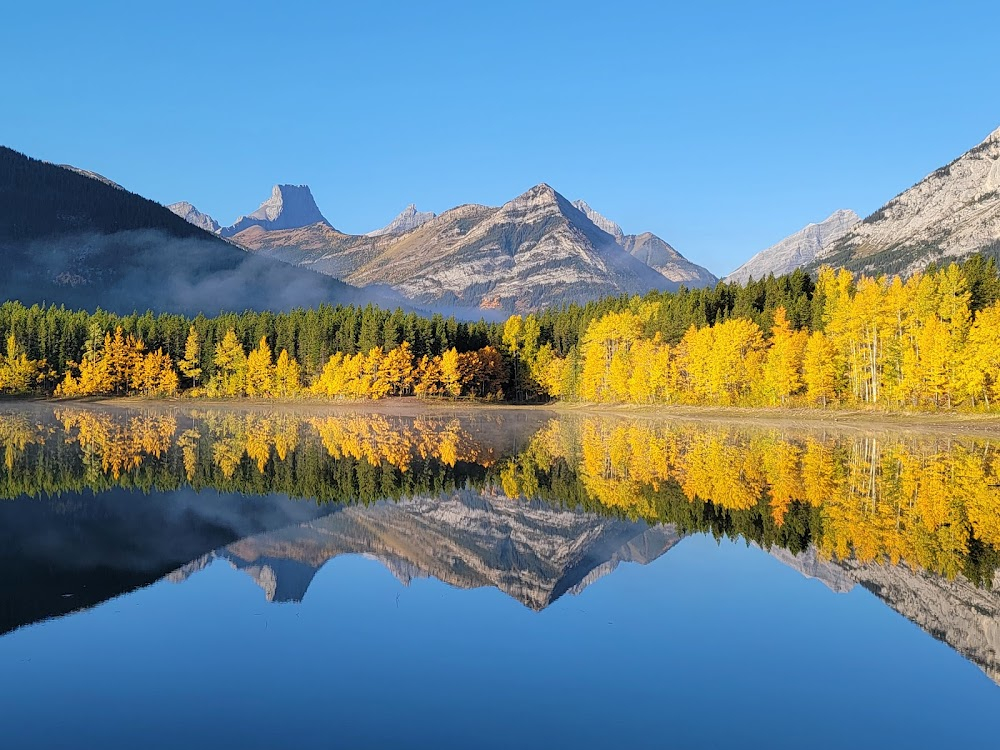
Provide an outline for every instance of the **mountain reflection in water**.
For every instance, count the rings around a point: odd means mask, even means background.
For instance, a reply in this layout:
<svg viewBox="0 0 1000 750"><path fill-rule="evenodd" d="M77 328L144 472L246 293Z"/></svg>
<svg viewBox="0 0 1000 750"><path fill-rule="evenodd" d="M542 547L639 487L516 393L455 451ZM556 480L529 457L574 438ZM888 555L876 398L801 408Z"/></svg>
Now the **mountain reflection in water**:
<svg viewBox="0 0 1000 750"><path fill-rule="evenodd" d="M785 430L548 413L530 410L430 411L408 414L260 412L253 409L107 408L72 405L24 405L0 413L3 466L0 488L0 563L5 573L0 606L0 633L93 605L164 578L181 582L219 558L252 576L271 601L300 601L318 570L333 557L359 554L377 559L404 583L426 575L460 588L493 587L539 611L567 593L576 594L623 562L650 563L691 533L743 539L839 593L860 585L1000 681L1000 457L991 441L930 434Z"/></svg>

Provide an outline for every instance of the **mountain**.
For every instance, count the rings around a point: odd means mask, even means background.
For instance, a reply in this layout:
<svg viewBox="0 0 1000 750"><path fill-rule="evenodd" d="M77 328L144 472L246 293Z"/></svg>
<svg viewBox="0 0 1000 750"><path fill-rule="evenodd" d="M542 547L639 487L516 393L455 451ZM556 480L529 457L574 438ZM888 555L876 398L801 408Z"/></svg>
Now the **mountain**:
<svg viewBox="0 0 1000 750"><path fill-rule="evenodd" d="M824 264L872 273L911 273L934 261L964 258L977 252L1000 253L1000 128L978 145L926 177L913 187L898 195L854 227L838 241L824 247L813 262L813 266Z"/></svg>
<svg viewBox="0 0 1000 750"><path fill-rule="evenodd" d="M29 624L85 609L133 590L150 585L193 560L239 540L273 530L298 525L329 512L324 506L292 500L277 494L248 499L244 494L185 488L158 494L154 503L137 491L113 488L108 491L64 494L62 500L23 497L0 503L0 567L7 579L0 602L0 635Z"/></svg>
<svg viewBox="0 0 1000 750"><path fill-rule="evenodd" d="M58 166L94 180L101 182L109 186L119 189L124 189L122 186L98 173L80 168L67 164L58 164Z"/></svg>
<svg viewBox="0 0 1000 750"><path fill-rule="evenodd" d="M652 268L672 282L690 287L713 286L719 279L704 268L689 261L670 245L654 234L647 232L636 235L626 235L618 224L599 213L583 200L573 201L573 206L580 210L599 228L612 235L620 246L634 257Z"/></svg>
<svg viewBox="0 0 1000 750"><path fill-rule="evenodd" d="M618 224L599 213L590 207L586 202L581 199L573 202L572 205L585 214L596 226L614 237L620 245L624 237L624 232Z"/></svg>
<svg viewBox="0 0 1000 750"><path fill-rule="evenodd" d="M271 196L260 205L257 210L247 216L242 216L232 225L221 230L222 237L231 237L254 226L258 226L266 230L294 229L316 224L331 226L319 210L308 186L302 185L274 185Z"/></svg>
<svg viewBox="0 0 1000 750"><path fill-rule="evenodd" d="M634 294L677 286L624 252L611 235L598 228L585 215L548 185L540 184L497 209L475 206L458 207L400 238L376 258L358 267L348 278L355 284L387 283L409 297L420 301L529 311L565 301L591 299L608 294Z"/></svg>
<svg viewBox="0 0 1000 750"><path fill-rule="evenodd" d="M220 224L211 216L197 210L190 202L183 201L168 205L167 208L176 215L182 218L192 224L208 232L215 234L220 232L221 228Z"/></svg>
<svg viewBox="0 0 1000 750"><path fill-rule="evenodd" d="M843 209L835 212L821 222L808 224L804 228L756 254L752 258L724 278L725 282L744 284L751 279L762 279L770 275L777 276L790 273L796 269L808 265L820 254L823 249L838 241L861 220L854 211Z"/></svg>
<svg viewBox="0 0 1000 750"><path fill-rule="evenodd" d="M638 235L625 235L620 242L621 246L634 257L652 268L672 282L695 288L713 286L719 279L703 267L689 261L670 245L654 234L646 232Z"/></svg>
<svg viewBox="0 0 1000 750"><path fill-rule="evenodd" d="M367 233L366 236L372 237L376 237L384 235L391 235L402 234L412 230L433 219L436 215L432 212L417 212L415 204L409 204L401 213L394 218L392 222L380 229Z"/></svg>
<svg viewBox="0 0 1000 750"><path fill-rule="evenodd" d="M996 574L993 580L980 588L961 576L951 579L900 565L888 565L884 561L862 562L851 559L838 561L826 559L812 547L796 554L779 547L771 547L768 553L803 575L820 581L834 592L847 593L859 584L901 615L975 664L993 681L1000 684L1000 573Z"/></svg>
<svg viewBox="0 0 1000 750"><path fill-rule="evenodd" d="M19 300L27 304L48 303L126 313L137 309L192 313L216 313L222 309L280 309L323 302L362 303L377 300L399 305L400 297L391 294L363 292L331 278L249 253L189 223L166 208L84 170L66 168L30 158L8 148L0 148L0 298Z"/></svg>
<svg viewBox="0 0 1000 750"><path fill-rule="evenodd" d="M583 301L611 294L641 294L653 289L674 289L691 278L670 279L630 255L614 238L548 185L541 184L499 207L468 204L450 210L400 235L350 236L321 224L278 232L256 226L232 236L235 242L261 254L334 276L356 285L387 285L409 298L424 304L503 309L524 312L568 301Z"/></svg>
<svg viewBox="0 0 1000 750"><path fill-rule="evenodd" d="M416 578L431 577L463 589L495 587L533 610L544 609L565 593L577 593L624 562L650 563L675 545L681 537L672 526L648 527L644 522L603 517L572 510L557 509L541 501L513 500L490 491L459 490L439 498L422 497L400 502L383 502L370 506L352 506L302 524L243 539L189 564L170 577L176 582L205 567L214 559L223 559L253 577L270 601L301 601L314 575L331 559L344 555L362 555L377 559L406 585Z"/></svg>

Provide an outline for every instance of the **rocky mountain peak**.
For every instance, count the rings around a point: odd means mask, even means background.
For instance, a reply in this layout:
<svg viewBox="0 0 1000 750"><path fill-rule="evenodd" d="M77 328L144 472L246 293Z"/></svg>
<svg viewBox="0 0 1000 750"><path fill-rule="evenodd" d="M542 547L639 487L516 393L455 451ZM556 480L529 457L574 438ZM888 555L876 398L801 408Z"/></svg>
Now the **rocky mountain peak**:
<svg viewBox="0 0 1000 750"><path fill-rule="evenodd" d="M186 201L182 201L166 206L170 211L192 224L212 233L218 233L221 227L217 221L211 216L200 211L192 204Z"/></svg>
<svg viewBox="0 0 1000 750"><path fill-rule="evenodd" d="M876 274L887 270L907 275L926 266L930 262L946 262L991 249L1000 243L1000 130L996 130L983 141L949 163L935 170L914 186L902 192L855 226L838 241L825 246L814 262L847 268L853 271Z"/></svg>
<svg viewBox="0 0 1000 750"><path fill-rule="evenodd" d="M620 226L615 222L607 218L595 210L585 201L581 199L573 202L572 205L586 215L588 219L599 228L611 235L620 243L624 237L624 233Z"/></svg>
<svg viewBox="0 0 1000 750"><path fill-rule="evenodd" d="M568 203L568 201L550 186L545 183L540 183L510 201L508 205L513 204L542 206L547 205L557 207L561 203Z"/></svg>
<svg viewBox="0 0 1000 750"><path fill-rule="evenodd" d="M319 210L308 186L280 184L274 186L270 197L261 204L256 211L248 215L240 217L232 226L222 229L221 234L227 237L232 236L252 226L259 226L268 230L294 229L320 223L332 227Z"/></svg>
<svg viewBox="0 0 1000 750"><path fill-rule="evenodd" d="M369 232L366 236L374 237L378 236L400 234L410 231L435 218L436 214L432 212L421 212L417 210L415 204L411 203L387 225L380 229Z"/></svg>
<svg viewBox="0 0 1000 750"><path fill-rule="evenodd" d="M789 273L814 261L825 248L838 241L860 222L860 217L853 211L846 208L836 211L821 222L808 224L800 230L756 254L747 262L725 277L725 281L732 283L745 283L751 278L760 279L772 274L776 276Z"/></svg>

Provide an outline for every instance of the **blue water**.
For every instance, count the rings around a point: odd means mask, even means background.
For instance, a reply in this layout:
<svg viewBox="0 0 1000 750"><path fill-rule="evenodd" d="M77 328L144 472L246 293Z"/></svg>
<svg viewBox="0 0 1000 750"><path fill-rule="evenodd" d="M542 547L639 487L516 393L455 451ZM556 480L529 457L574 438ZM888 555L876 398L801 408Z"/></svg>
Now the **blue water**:
<svg viewBox="0 0 1000 750"><path fill-rule="evenodd" d="M527 748L578 747L945 748L994 745L1000 690L979 668L859 587L843 595L799 574L753 546L692 535L648 565L624 564L575 595L566 595L538 613L494 588L463 590L423 577L404 587L379 561L355 555L337 557L321 567L301 603L271 604L250 577L219 559L179 584L165 580L64 617L32 624L0 637L2 745L9 748L283 748L300 747Z"/></svg>

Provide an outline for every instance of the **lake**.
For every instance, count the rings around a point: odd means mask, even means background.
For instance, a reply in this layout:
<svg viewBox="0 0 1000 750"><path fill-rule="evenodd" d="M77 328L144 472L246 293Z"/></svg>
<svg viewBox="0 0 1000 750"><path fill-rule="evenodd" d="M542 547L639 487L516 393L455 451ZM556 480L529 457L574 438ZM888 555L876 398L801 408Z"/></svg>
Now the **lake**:
<svg viewBox="0 0 1000 750"><path fill-rule="evenodd" d="M0 406L0 657L4 748L336 747L355 748L882 747L945 748L994 743L1000 696L1000 449L991 439L910 430L773 427L503 408L322 409L58 404Z"/></svg>

